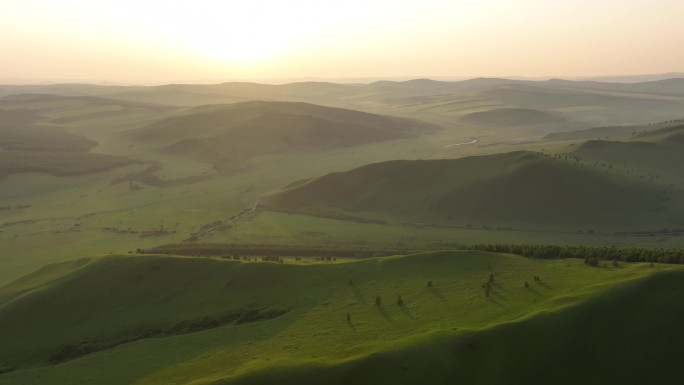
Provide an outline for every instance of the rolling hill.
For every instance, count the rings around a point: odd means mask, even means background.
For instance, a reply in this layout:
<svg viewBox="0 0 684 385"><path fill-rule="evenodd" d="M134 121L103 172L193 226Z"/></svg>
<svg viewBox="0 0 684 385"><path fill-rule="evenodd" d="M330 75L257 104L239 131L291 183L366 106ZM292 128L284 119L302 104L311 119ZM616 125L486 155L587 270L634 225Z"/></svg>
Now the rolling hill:
<svg viewBox="0 0 684 385"><path fill-rule="evenodd" d="M253 101L228 105L205 106L196 108L181 116L165 119L145 127L128 132L126 136L143 146L151 147L164 152L185 155L205 161L216 162L223 158L242 159L256 155L307 150L323 150L412 137L418 134L432 131L438 128L431 124L415 120L370 114L357 111L320 106L303 103Z"/></svg>
<svg viewBox="0 0 684 385"><path fill-rule="evenodd" d="M632 123L643 123L680 117L684 95L683 80L676 78L680 74L671 74L673 78L637 83L625 83L590 81L574 81L555 79L540 81L497 78L479 78L460 81L438 81L426 79L417 79L406 81L379 81L367 84L338 84L326 82L300 82L278 85L238 82L215 84L177 84L144 87L138 86L101 86L72 84L39 86L0 86L0 95L36 93L71 96L95 96L131 102L161 104L176 106L193 106L232 103L255 100L303 102L355 109L381 114L396 113L404 116L413 114L403 113L404 106L421 99L450 96L454 98L470 98L486 100L488 108L522 108L562 114L570 120L595 125L614 125ZM429 102L424 106L430 110L430 114L422 114L421 118L445 114ZM454 105L446 111L446 116L464 106Z"/></svg>
<svg viewBox="0 0 684 385"><path fill-rule="evenodd" d="M625 227L657 223L664 225L678 221L678 214L669 210L671 202L664 204L670 198L655 186L566 161L528 152L511 153L449 160L393 161L372 164L346 172L329 174L294 188L263 198L262 205L267 208L310 213L344 211L359 215L370 214L389 216L406 220L464 224L479 223L496 226L564 226L568 229L602 227Z"/></svg>

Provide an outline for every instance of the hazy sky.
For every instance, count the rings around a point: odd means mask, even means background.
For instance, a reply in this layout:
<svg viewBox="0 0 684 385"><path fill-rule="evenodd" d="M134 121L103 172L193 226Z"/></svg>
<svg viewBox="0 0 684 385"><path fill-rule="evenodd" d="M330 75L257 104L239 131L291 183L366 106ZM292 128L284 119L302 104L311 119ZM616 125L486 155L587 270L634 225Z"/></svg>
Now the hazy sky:
<svg viewBox="0 0 684 385"><path fill-rule="evenodd" d="M499 76L585 76L657 73L684 70L684 0L393 0L238 0L0 0L0 78L65 79L140 83L206 79L260 79L424 76L428 77Z"/></svg>

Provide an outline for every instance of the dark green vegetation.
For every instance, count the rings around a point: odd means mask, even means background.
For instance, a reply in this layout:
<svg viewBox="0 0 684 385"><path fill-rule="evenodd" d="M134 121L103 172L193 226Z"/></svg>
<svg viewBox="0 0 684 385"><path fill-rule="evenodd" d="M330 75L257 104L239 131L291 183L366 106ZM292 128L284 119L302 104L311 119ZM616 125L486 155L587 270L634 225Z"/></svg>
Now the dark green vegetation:
<svg viewBox="0 0 684 385"><path fill-rule="evenodd" d="M682 383L674 369L681 360L681 267L667 264L681 262L684 175L682 111L684 96L681 79L629 84L553 80L538 82L495 79L443 82L421 80L347 84L310 82L276 85L241 83L139 87L78 85L0 86L0 125L0 319L0 384L338 383L613 383ZM406 254L471 248L536 258L468 251Z"/></svg>
<svg viewBox="0 0 684 385"><path fill-rule="evenodd" d="M618 248L614 246L606 247L571 246L525 245L483 244L481 245L468 245L467 249L501 253L505 253L540 259L573 258L584 259L586 263L595 266L601 261L609 261L614 264L620 262L642 262L676 264L684 264L684 250L680 249L645 248ZM668 231L682 233L684 229L664 229Z"/></svg>

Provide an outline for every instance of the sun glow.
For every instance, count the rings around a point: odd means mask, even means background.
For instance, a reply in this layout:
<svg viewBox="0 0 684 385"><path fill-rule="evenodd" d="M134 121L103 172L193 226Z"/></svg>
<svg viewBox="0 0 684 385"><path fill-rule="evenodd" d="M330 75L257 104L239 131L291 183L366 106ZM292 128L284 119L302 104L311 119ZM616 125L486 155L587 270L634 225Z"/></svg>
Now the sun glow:
<svg viewBox="0 0 684 385"><path fill-rule="evenodd" d="M192 51L197 55L216 62L241 67L262 64L274 60L287 53L291 45L275 34L273 30L266 28L252 28L238 34L233 31L227 31L220 33L213 32L200 36L196 36L191 40L187 42L188 49Z"/></svg>
<svg viewBox="0 0 684 385"><path fill-rule="evenodd" d="M478 2L459 0L350 0L342 2L327 0L197 0L190 2L175 0L60 0L0 1L0 52L11 52L0 63L1 77L47 77L81 79L132 79L153 80L298 78L303 77L428 76L505 76L513 74L528 76L579 76L676 71L683 70L684 50L677 50L684 28L678 21L684 13L684 3L680 0L609 0L598 2L523 0L485 0Z"/></svg>
<svg viewBox="0 0 684 385"><path fill-rule="evenodd" d="M248 66L262 64L289 53L296 48L296 43L302 41L306 36L306 31L302 30L301 24L294 20L286 13L260 10L258 4L251 2L240 3L226 2L210 13L201 13L190 17L195 19L192 29L186 29L181 26L175 31L176 41L180 42L191 54L199 56L209 60L233 66Z"/></svg>

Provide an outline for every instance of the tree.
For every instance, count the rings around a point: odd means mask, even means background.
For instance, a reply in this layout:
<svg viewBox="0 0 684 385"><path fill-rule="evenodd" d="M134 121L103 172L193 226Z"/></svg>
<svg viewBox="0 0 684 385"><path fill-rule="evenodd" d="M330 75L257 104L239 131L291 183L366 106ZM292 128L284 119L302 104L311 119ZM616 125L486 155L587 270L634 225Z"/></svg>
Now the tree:
<svg viewBox="0 0 684 385"><path fill-rule="evenodd" d="M402 295L398 295L397 298L397 305L401 307L401 305L402 307L404 302L403 300L401 296Z"/></svg>
<svg viewBox="0 0 684 385"><path fill-rule="evenodd" d="M375 303L376 306L380 306L381 304L381 298L380 296L376 296Z"/></svg>
<svg viewBox="0 0 684 385"><path fill-rule="evenodd" d="M433 283L431 280L427 282L427 286L430 288L433 287Z"/></svg>

